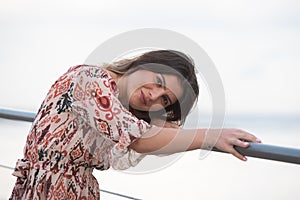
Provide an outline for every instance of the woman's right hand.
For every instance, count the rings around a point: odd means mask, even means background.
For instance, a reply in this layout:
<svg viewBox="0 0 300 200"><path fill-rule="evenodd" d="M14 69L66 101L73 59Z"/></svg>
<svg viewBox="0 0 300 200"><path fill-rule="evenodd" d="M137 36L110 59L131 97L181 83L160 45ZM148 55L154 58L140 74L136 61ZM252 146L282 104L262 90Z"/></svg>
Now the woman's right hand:
<svg viewBox="0 0 300 200"><path fill-rule="evenodd" d="M260 142L262 141L252 134L249 133L243 130L237 129L232 129L227 128L219 130L220 134L218 139L215 145L214 145L217 149L230 153L241 160L246 161L247 159L245 156L240 154L234 147L234 146L238 146L244 148L246 148L250 146L249 142L253 142L262 143Z"/></svg>
<svg viewBox="0 0 300 200"><path fill-rule="evenodd" d="M165 121L161 119L152 119L151 122L151 124L155 125L159 127L170 128L178 128L176 129L180 128L180 126L174 123L167 121Z"/></svg>

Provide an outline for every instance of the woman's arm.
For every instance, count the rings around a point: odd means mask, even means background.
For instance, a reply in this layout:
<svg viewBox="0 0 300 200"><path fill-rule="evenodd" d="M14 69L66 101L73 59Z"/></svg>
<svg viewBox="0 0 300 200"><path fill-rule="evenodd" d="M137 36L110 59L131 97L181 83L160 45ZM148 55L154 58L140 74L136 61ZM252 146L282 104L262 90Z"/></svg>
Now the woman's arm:
<svg viewBox="0 0 300 200"><path fill-rule="evenodd" d="M245 157L236 151L233 147L236 146L244 147L245 148L249 146L249 142L260 142L260 140L253 135L242 130L236 129L185 129L163 128L153 126L143 137L138 139L132 143L129 147L140 153L151 154L169 154L193 150L203 148L210 146L214 146L219 149L232 154L238 158L245 161L246 159Z"/></svg>

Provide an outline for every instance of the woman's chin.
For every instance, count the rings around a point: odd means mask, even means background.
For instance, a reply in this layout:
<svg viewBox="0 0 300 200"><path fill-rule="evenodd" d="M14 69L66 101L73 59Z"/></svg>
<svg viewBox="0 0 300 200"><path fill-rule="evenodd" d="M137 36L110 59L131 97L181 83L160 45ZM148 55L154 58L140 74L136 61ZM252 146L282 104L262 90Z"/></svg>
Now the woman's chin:
<svg viewBox="0 0 300 200"><path fill-rule="evenodd" d="M130 106L130 107L136 110L143 111L150 111L147 109L142 107L131 105Z"/></svg>

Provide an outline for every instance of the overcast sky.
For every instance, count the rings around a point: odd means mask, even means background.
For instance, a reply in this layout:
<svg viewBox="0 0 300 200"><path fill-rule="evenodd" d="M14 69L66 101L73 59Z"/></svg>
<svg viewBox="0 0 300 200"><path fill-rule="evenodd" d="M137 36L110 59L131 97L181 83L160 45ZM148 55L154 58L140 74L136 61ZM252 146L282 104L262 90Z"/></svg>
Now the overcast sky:
<svg viewBox="0 0 300 200"><path fill-rule="evenodd" d="M267 113L300 113L299 99L300 81L299 77L300 43L300 22L299 1L285 0L262 0L224 1L220 0L202 1L113 1L30 1L1 1L0 12L0 61L1 71L0 78L1 106L15 107L35 111L44 97L49 87L57 77L71 66L83 63L87 56L100 44L113 36L123 32L139 28L160 28L172 30L181 33L198 43L212 59L222 79L225 90L227 112L232 113L250 112Z"/></svg>

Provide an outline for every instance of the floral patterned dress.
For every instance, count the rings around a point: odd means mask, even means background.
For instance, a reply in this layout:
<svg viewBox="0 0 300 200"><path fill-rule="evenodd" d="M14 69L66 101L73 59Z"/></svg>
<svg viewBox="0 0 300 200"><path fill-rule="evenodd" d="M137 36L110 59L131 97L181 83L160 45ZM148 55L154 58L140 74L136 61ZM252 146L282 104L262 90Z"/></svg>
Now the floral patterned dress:
<svg viewBox="0 0 300 200"><path fill-rule="evenodd" d="M115 169L126 169L137 164L144 156L127 147L137 138L141 137L151 126L144 121L138 119L122 106L118 99L118 89L115 82L105 69L97 66L80 65L71 68L53 84L39 110L36 116L26 142L23 159L18 160L13 175L18 177L10 199L100 199L98 182L92 174L94 168L101 170L106 170L111 166Z"/></svg>

